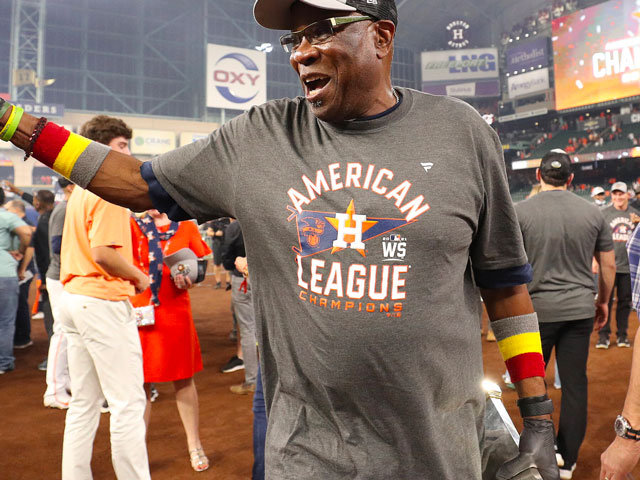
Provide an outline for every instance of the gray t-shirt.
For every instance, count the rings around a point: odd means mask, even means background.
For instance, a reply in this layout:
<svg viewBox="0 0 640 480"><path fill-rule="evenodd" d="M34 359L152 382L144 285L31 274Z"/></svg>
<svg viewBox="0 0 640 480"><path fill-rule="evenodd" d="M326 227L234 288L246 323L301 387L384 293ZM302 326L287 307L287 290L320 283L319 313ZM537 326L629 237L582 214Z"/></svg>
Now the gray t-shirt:
<svg viewBox="0 0 640 480"><path fill-rule="evenodd" d="M495 133L470 106L460 101L398 88L403 100L396 110L379 118L334 125L316 119L303 98L278 100L259 106L223 125L208 138L152 160L153 171L160 183L189 214L202 221L225 216L236 217L242 224L251 273L269 424L265 454L268 479L480 479L484 405L482 356L479 329L481 306L470 268L493 270L521 266L527 261L509 194L501 146Z"/></svg>
<svg viewBox="0 0 640 480"><path fill-rule="evenodd" d="M640 214L640 213L629 205L625 211L617 210L612 204L603 210L604 216L612 231L616 263L616 273L630 273L628 254L626 249L626 245L631 236L635 226L631 220L631 213Z"/></svg>
<svg viewBox="0 0 640 480"><path fill-rule="evenodd" d="M54 280L60 280L60 253L54 253L54 248L51 241L56 237L62 237L66 213L67 201L65 200L56 205L52 212L49 221L49 239L50 263L45 276Z"/></svg>
<svg viewBox="0 0 640 480"><path fill-rule="evenodd" d="M594 279L591 267L594 252L614 250L611 231L605 220L601 209L585 200L570 192L557 190L543 192L516 204L516 210L527 254L533 269L533 281L527 286L540 322L557 322L591 318L595 316L594 297L595 292Z"/></svg>

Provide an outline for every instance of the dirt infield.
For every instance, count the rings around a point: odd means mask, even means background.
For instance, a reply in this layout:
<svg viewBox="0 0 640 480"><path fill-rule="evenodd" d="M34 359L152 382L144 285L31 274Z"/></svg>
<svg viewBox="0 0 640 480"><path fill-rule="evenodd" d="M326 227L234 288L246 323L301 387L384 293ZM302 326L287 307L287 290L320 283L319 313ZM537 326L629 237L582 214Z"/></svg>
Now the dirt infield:
<svg viewBox="0 0 640 480"><path fill-rule="evenodd" d="M207 472L194 473L189 466L186 441L175 405L172 384L158 384L160 396L153 406L148 438L148 445L152 477L157 480L179 480L191 478L237 480L250 478L252 461L252 427L251 397L231 394L228 387L243 380L243 371L221 374L219 369L235 351L235 345L227 338L231 327L230 292L211 289L212 282L210 277L204 286L192 289L194 315L202 347L204 370L195 376L200 400L201 440L213 466ZM33 347L16 351L16 371L0 376L0 480L52 480L60 478L61 449L65 412L42 407L42 396L45 386L44 373L37 370L37 364L46 356L46 337L41 321L33 321ZM590 353L588 372L590 381L589 424L574 476L578 480L597 480L600 454L614 437L613 420L622 409L629 373L632 350L613 347L606 351L594 349L595 335ZM95 480L115 479L110 459L108 429L109 415L103 414L96 438L92 466ZM500 377L504 369L496 344L483 341L486 376L502 385ZM512 417L517 418L514 391L505 389L505 402ZM629 336L634 337L638 318L632 313ZM550 394L558 409L560 392L550 387ZM640 479L640 468L635 475Z"/></svg>

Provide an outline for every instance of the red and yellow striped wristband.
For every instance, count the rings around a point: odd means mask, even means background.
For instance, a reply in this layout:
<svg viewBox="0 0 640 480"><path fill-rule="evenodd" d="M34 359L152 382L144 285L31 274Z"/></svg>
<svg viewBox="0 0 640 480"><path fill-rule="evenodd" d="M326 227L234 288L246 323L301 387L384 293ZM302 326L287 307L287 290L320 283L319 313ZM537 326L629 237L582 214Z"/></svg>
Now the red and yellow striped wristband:
<svg viewBox="0 0 640 480"><path fill-rule="evenodd" d="M33 156L43 163L57 172L68 178L71 176L71 172L76 162L80 156L87 148L92 141L69 131L51 122L44 127L33 148Z"/></svg>
<svg viewBox="0 0 640 480"><path fill-rule="evenodd" d="M32 148L32 155L41 162L72 181L77 185L83 188L87 187L99 169L104 160L111 150L108 146L95 142L71 132L53 123L48 122L37 137Z"/></svg>
<svg viewBox="0 0 640 480"><path fill-rule="evenodd" d="M513 382L517 382L526 378L545 376L545 367L536 313L530 314L507 318L491 322L491 326L498 341L499 348Z"/></svg>

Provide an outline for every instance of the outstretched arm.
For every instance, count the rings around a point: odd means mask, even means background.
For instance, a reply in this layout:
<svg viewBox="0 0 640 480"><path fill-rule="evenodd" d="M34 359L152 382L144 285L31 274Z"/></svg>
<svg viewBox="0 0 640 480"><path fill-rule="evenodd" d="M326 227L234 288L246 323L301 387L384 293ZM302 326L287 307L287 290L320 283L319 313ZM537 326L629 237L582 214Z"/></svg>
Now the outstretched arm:
<svg viewBox="0 0 640 480"><path fill-rule="evenodd" d="M87 185L81 185L109 202L138 211L154 208L148 193L148 186L140 173L141 161L131 156L116 152L110 151L93 177ZM32 142L32 134L38 124L38 119L31 115L24 113L21 118L13 135L10 140L17 147L31 154ZM11 117L12 108L8 108L0 118L0 131L2 131ZM64 169L58 168L58 161L52 168L68 178L71 170L67 163ZM62 145L42 145L41 150L57 152ZM82 161L91 161L91 158L83 158ZM95 163L101 162L102 158L98 158ZM44 159L35 157L45 163ZM0 103L1 112L3 103Z"/></svg>

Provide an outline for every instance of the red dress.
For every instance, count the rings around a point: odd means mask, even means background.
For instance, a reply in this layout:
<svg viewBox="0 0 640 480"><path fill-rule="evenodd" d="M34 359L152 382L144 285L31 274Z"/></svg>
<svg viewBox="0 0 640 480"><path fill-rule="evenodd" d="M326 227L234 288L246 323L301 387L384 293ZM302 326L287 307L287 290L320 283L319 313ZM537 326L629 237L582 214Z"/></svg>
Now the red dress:
<svg viewBox="0 0 640 480"><path fill-rule="evenodd" d="M203 368L199 342L193 321L189 294L187 290L178 289L171 278L169 269L165 264L159 294L160 306L155 308L155 325L138 328L143 354L144 381L147 383L172 381L189 378ZM176 232L169 241L159 241L165 256L183 248L191 248L199 258L212 252L202 240L197 227L191 220L180 223ZM148 240L135 221L131 219L134 264L147 274L149 268L148 253ZM134 307L150 305L151 293L150 287L145 292L130 298ZM167 232L169 225L157 227L159 232Z"/></svg>

